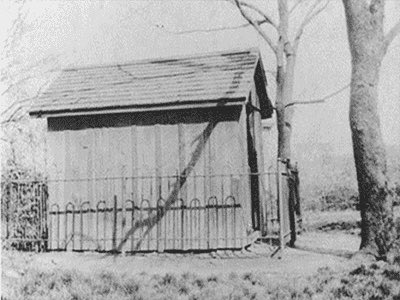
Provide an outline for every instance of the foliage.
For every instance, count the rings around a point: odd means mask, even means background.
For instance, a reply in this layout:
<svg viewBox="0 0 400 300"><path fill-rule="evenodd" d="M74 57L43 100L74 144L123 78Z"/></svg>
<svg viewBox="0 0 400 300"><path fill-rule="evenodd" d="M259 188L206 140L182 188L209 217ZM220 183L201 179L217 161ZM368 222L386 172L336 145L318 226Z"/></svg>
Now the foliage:
<svg viewBox="0 0 400 300"><path fill-rule="evenodd" d="M319 145L316 153L312 154L305 150L300 144L295 151L299 152L296 154L299 164L301 182L300 189L301 187L302 206L304 210L323 211L327 211L353 209L358 209L358 193L357 188L356 175L353 158L350 154L339 154L333 153L327 146ZM400 164L398 160L400 156L400 147L391 147L387 149L388 159L388 176L391 182L391 188L396 205L400 204Z"/></svg>
<svg viewBox="0 0 400 300"><path fill-rule="evenodd" d="M350 187L346 186L340 187L342 186L335 186L325 191L321 191L321 196L318 198L321 202L321 210L340 210L353 209L357 208L358 204L358 200L357 191Z"/></svg>
<svg viewBox="0 0 400 300"><path fill-rule="evenodd" d="M42 120L33 120L27 117L15 122L2 123L1 132L1 157L2 181L9 179L37 180L37 177L45 175L46 167L46 152L45 129L45 122Z"/></svg>
<svg viewBox="0 0 400 300"><path fill-rule="evenodd" d="M39 184L46 179L45 168L45 155L44 123L35 121L28 118L22 118L21 120L2 123L2 143L1 147L2 153L1 168L2 166L1 181L1 205L2 237L6 239L2 247L7 247L21 249L33 249L39 247L39 243L31 240L42 238L43 233L40 229L40 225L44 220L41 218L42 198L47 192L46 186Z"/></svg>
<svg viewBox="0 0 400 300"><path fill-rule="evenodd" d="M395 220L391 218L385 218L383 221L383 225L381 230L377 234L375 239L378 250L379 258L385 261L396 261L400 262L400 217Z"/></svg>
<svg viewBox="0 0 400 300"><path fill-rule="evenodd" d="M301 184L301 195L304 209L308 210L325 211L336 210L355 209L358 201L358 195L355 170L351 155L343 155L332 153L328 147L327 149L320 145L317 152L312 156L306 155L307 151L303 151L304 155L298 155L300 168Z"/></svg>

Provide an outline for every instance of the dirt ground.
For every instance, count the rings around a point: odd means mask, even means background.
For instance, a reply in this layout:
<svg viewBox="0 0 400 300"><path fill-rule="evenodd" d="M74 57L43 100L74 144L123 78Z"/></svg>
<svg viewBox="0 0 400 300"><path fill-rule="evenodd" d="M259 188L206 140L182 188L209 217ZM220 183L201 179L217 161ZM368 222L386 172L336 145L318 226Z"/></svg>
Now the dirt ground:
<svg viewBox="0 0 400 300"><path fill-rule="evenodd" d="M359 247L359 239L358 235L345 234L338 232L329 233L315 231L304 233L299 237L295 248L286 248L283 252L271 257L271 249L260 243L240 252L220 252L204 254L169 254L115 255L117 256L94 253L53 252L47 253L25 253L10 251L3 251L2 258L3 280L7 281L23 275L25 268L30 267L41 270L64 269L76 270L90 273L108 271L119 273L136 274L144 273L151 274L162 274L171 273L175 274L190 273L195 273L199 275L204 275L255 272L262 272L272 280L277 279L302 277L314 274L319 268L329 267L335 270L344 270L352 267L349 258Z"/></svg>

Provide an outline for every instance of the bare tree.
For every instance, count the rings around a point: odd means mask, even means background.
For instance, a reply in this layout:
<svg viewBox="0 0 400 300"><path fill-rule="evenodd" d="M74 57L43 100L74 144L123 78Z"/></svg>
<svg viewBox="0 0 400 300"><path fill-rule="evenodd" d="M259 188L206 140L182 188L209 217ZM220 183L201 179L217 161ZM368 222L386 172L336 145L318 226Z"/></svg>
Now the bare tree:
<svg viewBox="0 0 400 300"><path fill-rule="evenodd" d="M277 116L278 140L278 157L285 159L291 157L291 145L290 147L292 128L291 123L293 115L293 106L296 104L322 103L325 99L319 99L318 101L300 102L293 101L293 93L296 59L299 44L303 33L306 27L319 13L325 9L329 2L324 0L304 1L298 0L289 8L289 0L277 0L279 20L276 21L264 11L252 4L243 0L234 0L237 7L242 15L251 26L255 29L268 45L274 54L276 59L276 96L275 105ZM302 21L295 32L292 39L289 38L289 22L290 16L300 5L307 5L306 12ZM266 23L276 32L276 36L275 40L272 38L275 34L270 35L266 29L261 26Z"/></svg>
<svg viewBox="0 0 400 300"><path fill-rule="evenodd" d="M1 93L1 97L8 100L8 107L1 112L0 117L2 160L1 160L3 175L9 172L17 172L21 169L31 169L38 166L43 167L43 155L37 155L36 151L44 148L43 126L37 123L41 121L31 120L26 113L31 104L48 84L55 68L59 64L57 55L38 54L32 55L29 45L29 41L39 21L29 18L31 1L27 0L10 1L10 5L15 9L15 17L10 25L4 44L0 80L6 88Z"/></svg>
<svg viewBox="0 0 400 300"><path fill-rule="evenodd" d="M249 0L226 0L230 3L234 4L244 19L245 23L233 26L224 26L208 29L198 29L174 31L168 30L164 27L154 23L143 15L147 22L158 28L174 34L189 34L201 32L212 32L226 30L234 30L251 26L253 27L266 43L274 55L276 60L276 71L269 71L274 75L276 83L276 94L275 107L277 114L278 140L278 157L285 159L291 157L291 147L290 147L292 128L291 121L292 121L294 106L299 105L321 103L330 98L347 89L349 85L346 85L331 93L321 98L303 101L293 100L293 92L296 60L299 44L306 27L311 23L313 19L327 7L329 0L312 0L308 1L302 0L276 0L278 11L278 20L275 20L270 14L253 3ZM294 19L296 11L301 11L303 17L296 29L289 28L289 21Z"/></svg>
<svg viewBox="0 0 400 300"><path fill-rule="evenodd" d="M378 102L378 88L380 68L383 59L391 42L400 31L400 21L385 35L384 30L384 14L385 0L360 0L356 1L350 0L343 0L347 23L348 37L352 60L352 64L350 100L350 125L352 134L353 146L359 193L362 222L361 227L361 252L385 260L390 252L396 236L393 218L393 201L388 184L386 152L383 142L377 106Z"/></svg>

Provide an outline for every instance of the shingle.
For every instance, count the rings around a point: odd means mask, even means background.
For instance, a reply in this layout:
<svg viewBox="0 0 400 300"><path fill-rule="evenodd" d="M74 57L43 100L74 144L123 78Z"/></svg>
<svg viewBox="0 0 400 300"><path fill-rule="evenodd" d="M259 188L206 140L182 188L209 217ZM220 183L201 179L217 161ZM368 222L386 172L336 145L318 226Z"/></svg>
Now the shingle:
<svg viewBox="0 0 400 300"><path fill-rule="evenodd" d="M144 60L127 63L66 69L62 71L60 75L38 99L29 111L31 115L49 114L64 111L74 111L96 109L108 109L147 105L155 106L159 105L209 101L245 98L249 92L259 58L259 51L255 49L213 53L176 58Z"/></svg>

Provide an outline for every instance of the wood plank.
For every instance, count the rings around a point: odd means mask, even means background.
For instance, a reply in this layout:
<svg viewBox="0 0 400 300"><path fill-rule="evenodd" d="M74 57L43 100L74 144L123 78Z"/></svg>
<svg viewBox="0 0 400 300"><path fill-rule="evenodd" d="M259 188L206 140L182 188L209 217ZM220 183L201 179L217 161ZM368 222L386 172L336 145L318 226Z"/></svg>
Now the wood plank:
<svg viewBox="0 0 400 300"><path fill-rule="evenodd" d="M155 124L154 127L154 134L155 142L154 140L155 154L154 158L155 160L155 177L156 175L155 182L155 196L157 201L162 198L161 176L162 174L162 150L161 137L161 133L160 124Z"/></svg>
<svg viewBox="0 0 400 300"><path fill-rule="evenodd" d="M257 110L253 110L254 120L254 137L255 147L257 154L257 166L259 175L264 173L264 157L262 137L262 121L261 112ZM266 234L267 230L265 221L266 217L267 204L266 197L266 192L264 180L263 176L259 176L259 191L260 213L260 227L262 234ZM255 85L253 85L252 92L253 97L252 98L253 105L258 108L260 108L260 101Z"/></svg>
<svg viewBox="0 0 400 300"><path fill-rule="evenodd" d="M139 184L141 203L138 205L147 205L145 201L149 201L148 204L153 207L156 207L157 203L155 184L155 131L154 126L149 126L137 125L138 149L138 160L139 176L145 176L148 178L140 178ZM154 226L150 228L147 227L143 228L143 234L150 230L144 237L146 241L142 246L146 250L157 250L156 235L157 228ZM151 212L147 211L142 213L142 218L146 219L156 212L154 211Z"/></svg>
<svg viewBox="0 0 400 300"><path fill-rule="evenodd" d="M48 207L50 211L52 210L56 211L62 209L64 201L64 183L61 179L65 177L65 155L64 157L65 148L64 132L50 132L47 137L48 157L49 174L48 189L49 196L48 199ZM60 222L60 216L50 216L48 221L50 225L49 236L49 245L50 249L59 249L62 237L59 232L63 229L63 223Z"/></svg>
<svg viewBox="0 0 400 300"><path fill-rule="evenodd" d="M247 131L247 118L246 105L243 105L242 108L239 121L239 126L240 128L238 134L239 144L241 145L240 150L241 159L242 165L242 174L249 174L250 170L248 158ZM243 175L240 188L240 194L239 198L240 204L243 207L242 212L243 224L246 229L251 229L252 225L251 210L251 200L250 179L247 175Z"/></svg>
<svg viewBox="0 0 400 300"><path fill-rule="evenodd" d="M118 199L118 207L122 207L122 211L118 213L118 220L117 224L118 228L117 233L118 240L118 244L119 244L126 239L127 232L131 229L127 227L127 215L126 208L128 203L127 200L131 199L131 184L127 177L132 175L132 156L130 152L131 138L130 140L131 129L128 127L120 127L116 129L120 132L119 138L119 142L121 166L121 180L120 178L121 186L120 196ZM125 252L129 250L130 246L129 241L122 243L121 251Z"/></svg>
<svg viewBox="0 0 400 300"><path fill-rule="evenodd" d="M198 210L197 208L205 205L206 201L204 191L206 183L204 175L204 163L207 150L207 136L208 132L212 133L210 128L211 124L206 122L192 124L188 123L185 124L185 133L186 153L186 167L188 177L186 181L186 202L188 206L188 210L187 214L188 218L188 247L194 247L205 248L205 231L199 229L205 227L205 210Z"/></svg>
<svg viewBox="0 0 400 300"><path fill-rule="evenodd" d="M161 161L161 172L163 176L170 176L172 177L162 179L162 197L166 200L172 191L173 185L176 180L176 175L178 174L179 166L179 149L178 124L164 124L160 125L161 133L161 146L162 150Z"/></svg>
<svg viewBox="0 0 400 300"><path fill-rule="evenodd" d="M160 156L160 172L163 177L160 181L161 189L161 197L166 201L176 201L172 205L173 209L179 207L180 203L174 192L176 186L178 170L179 170L179 149L178 126L177 124L164 124L159 125L160 131L160 147L162 150ZM166 239L163 245L164 249L173 249L178 247L181 234L180 221L180 214L176 211L167 211L164 217L161 235Z"/></svg>
<svg viewBox="0 0 400 300"><path fill-rule="evenodd" d="M155 134L154 127L150 126L137 126L138 144L137 142L138 150L138 164L139 176L148 177L153 177L151 178L142 178L139 183L141 199L146 199L151 201L152 206L156 204L154 176L155 176Z"/></svg>
<svg viewBox="0 0 400 300"><path fill-rule="evenodd" d="M139 205L139 189L137 179L139 170L138 161L138 148L137 146L138 142L137 133L137 129L136 125L132 124L130 129L131 131L131 145L130 150L131 148L132 170L132 176L136 178L132 180L132 199L136 205Z"/></svg>
<svg viewBox="0 0 400 300"><path fill-rule="evenodd" d="M178 132L179 154L179 170L178 175L180 180L180 176L184 175L183 173L186 167L186 154L187 156L186 150L185 131L185 127L183 123L178 123ZM180 218L181 222L180 227L180 246L179 244L181 250L186 250L187 248L186 244L187 218L185 211L183 210ZM187 187L185 183L184 185L179 187L180 189L178 195L179 199L182 199L183 205L187 206Z"/></svg>

